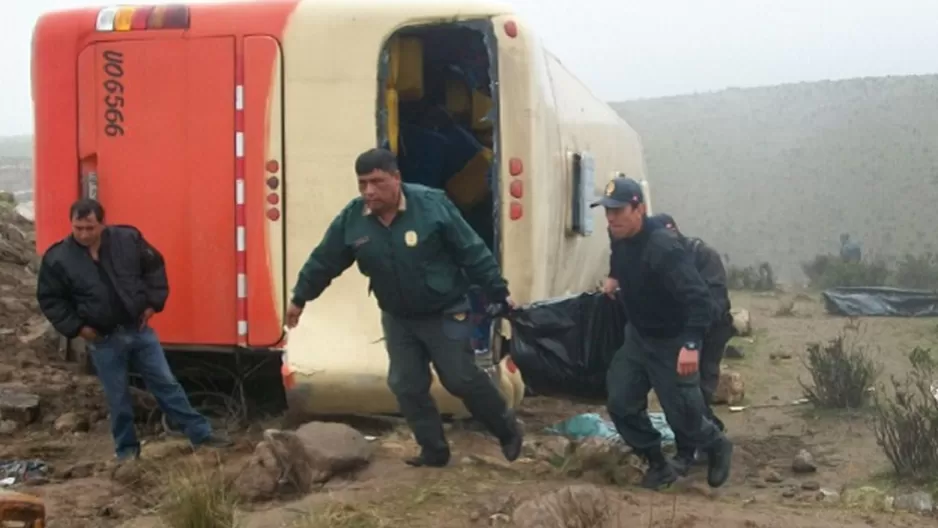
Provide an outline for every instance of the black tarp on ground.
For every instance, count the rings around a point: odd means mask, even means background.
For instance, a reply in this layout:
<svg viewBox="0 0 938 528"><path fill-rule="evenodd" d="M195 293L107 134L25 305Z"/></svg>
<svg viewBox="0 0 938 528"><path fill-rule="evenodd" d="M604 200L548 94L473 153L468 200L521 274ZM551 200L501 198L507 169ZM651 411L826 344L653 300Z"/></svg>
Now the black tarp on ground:
<svg viewBox="0 0 938 528"><path fill-rule="evenodd" d="M845 316L881 316L904 317L938 317L938 292L931 291L902 289L887 287L842 287L829 289L822 292L822 296L827 311L831 314Z"/></svg>
<svg viewBox="0 0 938 528"><path fill-rule="evenodd" d="M539 395L598 401L604 401L606 397L606 371L613 355L623 342L626 317L622 303L611 299L600 293L585 293L579 295L534 303L512 313L510 318L512 327L511 356L521 373L527 387Z"/></svg>

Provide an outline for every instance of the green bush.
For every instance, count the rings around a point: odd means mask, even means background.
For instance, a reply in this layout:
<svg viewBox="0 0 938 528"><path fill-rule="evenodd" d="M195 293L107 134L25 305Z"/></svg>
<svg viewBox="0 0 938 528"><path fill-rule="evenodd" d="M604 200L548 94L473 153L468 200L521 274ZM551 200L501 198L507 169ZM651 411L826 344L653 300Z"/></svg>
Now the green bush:
<svg viewBox="0 0 938 528"><path fill-rule="evenodd" d="M897 476L922 482L933 481L938 477L938 385L938 363L928 349L916 348L908 356L913 370L901 382L892 376L893 394L889 395L882 391L876 395L873 429L878 443L891 463Z"/></svg>
<svg viewBox="0 0 938 528"><path fill-rule="evenodd" d="M881 367L871 359L864 348L847 341L846 336L842 334L825 345L818 343L809 344L807 350L808 354L804 362L812 378L810 386L799 381L803 389L805 397L818 408L841 409L855 409L863 407L869 402L870 391L881 371Z"/></svg>
<svg viewBox="0 0 938 528"><path fill-rule="evenodd" d="M902 287L914 289L938 289L938 254L931 253L927 253L922 255L917 256L910 254L906 254L904 258L898 262L896 274L896 284Z"/></svg>
<svg viewBox="0 0 938 528"><path fill-rule="evenodd" d="M743 268L735 266L727 266L727 285L729 289L734 290L769 291L773 291L777 288L774 273L771 266L768 262L764 262L757 267L751 265Z"/></svg>
<svg viewBox="0 0 938 528"><path fill-rule="evenodd" d="M886 284L889 277L889 270L885 262L880 261L851 263L843 261L839 256L827 254L818 255L811 261L802 264L802 268L809 281L811 287L822 289L837 287L870 286L882 286Z"/></svg>

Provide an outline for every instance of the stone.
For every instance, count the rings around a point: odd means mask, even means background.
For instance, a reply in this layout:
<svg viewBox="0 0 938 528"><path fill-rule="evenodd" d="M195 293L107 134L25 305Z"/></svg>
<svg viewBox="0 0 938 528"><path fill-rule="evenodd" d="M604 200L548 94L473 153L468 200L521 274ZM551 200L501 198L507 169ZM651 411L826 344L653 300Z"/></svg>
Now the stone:
<svg viewBox="0 0 938 528"><path fill-rule="evenodd" d="M620 519L627 519L635 516L627 516L628 504L594 485L572 485L539 496L521 503L512 514L513 525L520 528L567 528L572 527L613 528L619 526Z"/></svg>
<svg viewBox="0 0 938 528"><path fill-rule="evenodd" d="M829 503L839 503L841 498L839 493L835 491L828 489L824 488L820 488L815 496L816 500L820 502Z"/></svg>
<svg viewBox="0 0 938 528"><path fill-rule="evenodd" d="M6 386L0 386L0 419L7 421L12 421L22 425L26 425L34 423L39 417L39 411L40 399L38 395L26 391L18 386L10 385Z"/></svg>
<svg viewBox="0 0 938 528"><path fill-rule="evenodd" d="M731 315L733 319L733 325L736 331L736 336L743 337L749 336L752 334L751 319L749 311L745 309L738 308L731 310Z"/></svg>
<svg viewBox="0 0 938 528"><path fill-rule="evenodd" d="M792 498L796 497L797 493L797 490L793 488L789 488L784 491L783 490L782 496L785 498Z"/></svg>
<svg viewBox="0 0 938 528"><path fill-rule="evenodd" d="M0 383L6 383L12 381L15 370L12 366L4 365L0 364Z"/></svg>
<svg viewBox="0 0 938 528"><path fill-rule="evenodd" d="M314 465L324 474L322 481L328 480L333 475L357 470L369 463L373 452L373 447L359 431L345 424L324 422L312 422L299 427L295 433L303 444Z"/></svg>
<svg viewBox="0 0 938 528"><path fill-rule="evenodd" d="M297 431L270 430L264 431L264 440L255 447L255 451L244 470L235 478L235 489L242 500L252 502L271 499L288 494L306 493L335 476L358 470L370 462L373 452L372 446L359 431L344 424L321 422L311 422L300 427Z"/></svg>
<svg viewBox="0 0 938 528"><path fill-rule="evenodd" d="M275 498L280 491L281 484L280 479L280 463L270 443L266 440L257 444L253 453L245 468L240 472L234 480L235 491L240 499L247 502L256 502Z"/></svg>
<svg viewBox="0 0 938 528"><path fill-rule="evenodd" d="M713 397L713 403L718 404L737 405L742 402L745 397L745 385L741 375L737 372L722 368L718 385Z"/></svg>
<svg viewBox="0 0 938 528"><path fill-rule="evenodd" d="M806 450L801 450L795 457L792 464L792 469L795 473L800 474L813 473L818 469L811 453Z"/></svg>
<svg viewBox="0 0 938 528"><path fill-rule="evenodd" d="M81 462L67 467L61 472L61 476L66 479L73 479L86 478L94 475L96 468L96 464L92 462Z"/></svg>
<svg viewBox="0 0 938 528"><path fill-rule="evenodd" d="M20 424L14 421L10 420L2 420L0 423L0 435L11 435L15 433L20 428Z"/></svg>
<svg viewBox="0 0 938 528"><path fill-rule="evenodd" d="M726 347L724 354L724 358L729 359L743 359L745 356L744 350L732 345Z"/></svg>
<svg viewBox="0 0 938 528"><path fill-rule="evenodd" d="M819 491L821 488L820 484L816 481L805 481L801 483L801 489L808 491Z"/></svg>
<svg viewBox="0 0 938 528"><path fill-rule="evenodd" d="M55 421L53 427L57 433L64 434L79 432L87 432L90 428L89 420L83 415L73 412L68 412L58 417Z"/></svg>
<svg viewBox="0 0 938 528"><path fill-rule="evenodd" d="M916 492L900 495L894 497L893 505L896 510L906 511L916 513L931 513L935 508L933 497L929 493L922 491Z"/></svg>
<svg viewBox="0 0 938 528"><path fill-rule="evenodd" d="M773 483L775 484L783 482L783 478L777 471L771 470L765 471L764 478L765 482L769 483Z"/></svg>

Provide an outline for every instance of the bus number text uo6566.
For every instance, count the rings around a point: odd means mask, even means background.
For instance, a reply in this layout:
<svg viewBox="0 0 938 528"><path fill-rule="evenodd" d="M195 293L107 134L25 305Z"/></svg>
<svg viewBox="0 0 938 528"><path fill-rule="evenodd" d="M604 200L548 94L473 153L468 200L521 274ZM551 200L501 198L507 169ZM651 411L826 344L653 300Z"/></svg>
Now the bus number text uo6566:
<svg viewBox="0 0 938 528"><path fill-rule="evenodd" d="M103 84L106 94L104 98L105 108L104 114L105 124L104 131L107 136L114 137L125 135L123 109L125 105L124 93L125 89L122 80L124 73L123 65L124 61L123 53L106 49L103 53L103 70L106 76Z"/></svg>

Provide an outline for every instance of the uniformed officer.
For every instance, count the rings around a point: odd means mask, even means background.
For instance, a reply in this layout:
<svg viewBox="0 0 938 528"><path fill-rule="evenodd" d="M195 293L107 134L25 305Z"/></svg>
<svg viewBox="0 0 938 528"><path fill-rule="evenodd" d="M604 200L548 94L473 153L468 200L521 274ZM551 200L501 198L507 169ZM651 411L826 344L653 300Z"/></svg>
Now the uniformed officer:
<svg viewBox="0 0 938 528"><path fill-rule="evenodd" d="M469 343L473 328L467 294L470 284L481 286L494 306L488 307L491 314L502 313L511 304L508 289L493 255L442 190L402 182L395 155L384 149L370 149L359 156L354 164L361 196L352 200L336 217L300 271L287 315L287 326L295 327L306 303L317 298L334 279L355 262L370 284L379 306L389 360L388 384L421 449L420 455L406 461L410 466L446 466L451 454L443 430L441 418L430 393L432 363L444 388L462 400L472 415L499 439L504 456L510 461L517 459L522 447L522 430L488 375L477 366Z"/></svg>
<svg viewBox="0 0 938 528"><path fill-rule="evenodd" d="M674 430L708 455L708 484L718 488L728 479L733 445L706 416L706 408L700 388L698 371L701 342L710 324L710 295L679 238L660 223L647 217L642 188L636 181L628 178L616 178L607 184L604 197L591 205L605 207L612 246L610 278L620 286L620 298L624 304L628 321L625 331L625 342L613 358L607 374L608 411L624 441L650 465L641 485L654 490L668 486L678 478L675 469L664 457L661 448L661 436L647 416L647 399L650 389L654 388L669 423Z"/></svg>
<svg viewBox="0 0 938 528"><path fill-rule="evenodd" d="M710 292L712 306L711 313L712 322L703 339L700 354L700 384L707 407L707 416L721 431L725 431L724 423L714 414L711 406L714 394L719 384L721 363L727 344L735 333L727 284L727 275L721 258L718 252L699 238L685 237L680 231L673 217L668 214L662 213L652 217L663 223L665 227L676 233L689 253L696 269L706 284ZM679 472L686 472L696 459L696 454L685 438L677 438L677 454L674 460L675 465Z"/></svg>

